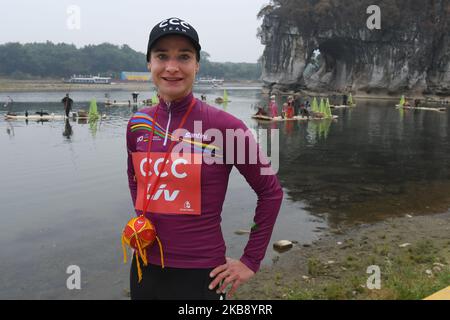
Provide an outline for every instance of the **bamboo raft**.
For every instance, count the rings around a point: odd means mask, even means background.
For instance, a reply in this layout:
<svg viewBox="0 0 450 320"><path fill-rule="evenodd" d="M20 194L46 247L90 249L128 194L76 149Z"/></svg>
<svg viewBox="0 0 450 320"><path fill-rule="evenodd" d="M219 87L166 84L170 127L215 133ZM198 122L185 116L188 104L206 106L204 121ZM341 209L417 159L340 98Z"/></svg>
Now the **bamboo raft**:
<svg viewBox="0 0 450 320"><path fill-rule="evenodd" d="M254 115L253 114L252 119L263 121L279 122L286 121L305 121L312 120L316 121L321 120L328 120L326 119L333 120L338 119L338 116L333 115L332 118L320 117L311 117L299 116L295 116L292 118L282 118L281 116L275 117L266 116L262 115Z"/></svg>
<svg viewBox="0 0 450 320"><path fill-rule="evenodd" d="M440 108L424 107L420 107L406 106L402 106L398 104L396 106L397 110L398 108L402 108L408 110L422 110L431 111L442 112L446 112L447 109L445 108Z"/></svg>

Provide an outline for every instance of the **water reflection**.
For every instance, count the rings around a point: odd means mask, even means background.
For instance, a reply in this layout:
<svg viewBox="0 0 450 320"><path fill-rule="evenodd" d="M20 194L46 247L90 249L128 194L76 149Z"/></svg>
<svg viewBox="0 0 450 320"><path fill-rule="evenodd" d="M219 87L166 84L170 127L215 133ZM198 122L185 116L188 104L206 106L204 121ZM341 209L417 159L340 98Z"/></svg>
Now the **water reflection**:
<svg viewBox="0 0 450 320"><path fill-rule="evenodd" d="M316 144L320 139L326 140L328 136L330 129L331 123L334 121L331 119L322 119L324 120L320 120L316 121L317 120L308 121L307 129L308 133L308 137L307 138L310 144Z"/></svg>
<svg viewBox="0 0 450 320"><path fill-rule="evenodd" d="M10 122L8 122L8 127L7 125L6 131L9 137L12 138L15 136L14 128Z"/></svg>
<svg viewBox="0 0 450 320"><path fill-rule="evenodd" d="M0 241L3 245L0 255L0 266L3 276L0 280L0 298L120 298L128 283L129 267L120 263L121 253L117 235L132 210L126 176L125 127L133 111L130 107L106 107L99 102L99 114L107 113L107 119L88 124L87 120L52 121L44 123L0 120L0 148L2 152L0 167L4 168L0 198L2 212L14 212L14 215L0 215ZM257 138L261 143L265 131L269 136L276 129L279 134L280 168L278 174L285 193L285 199L271 240L290 239L303 243L311 241L316 235L313 230L325 220L332 227L348 222L375 221L393 215L416 212L444 211L448 209L450 190L450 170L449 115L430 112L397 111L391 102L358 101L357 108L334 110L339 119L331 122L296 121L263 123L250 119L255 112L251 105L265 105L257 91L229 91L232 102L227 106L216 106L225 109L257 131ZM246 227L252 219L257 198L244 179L236 170L232 170L222 223L228 254L239 258L248 238L235 235L234 231ZM71 264L78 264L86 271L86 286L78 293L69 292L64 285L66 279L65 268ZM55 103L14 102L14 113L42 110L62 114L59 98ZM92 93L86 92L86 103L79 98L75 99L74 111L88 108ZM218 95L217 91L207 91L210 96ZM271 260L270 247L266 258ZM16 252L27 252L21 256ZM60 95L55 93L55 101Z"/></svg>
<svg viewBox="0 0 450 320"><path fill-rule="evenodd" d="M96 118L94 119L90 119L89 122L90 131L92 135L93 138L95 138L97 133L98 128L97 125L98 119Z"/></svg>
<svg viewBox="0 0 450 320"><path fill-rule="evenodd" d="M222 104L222 107L224 111L227 111L228 106L229 102L228 101L224 101Z"/></svg>
<svg viewBox="0 0 450 320"><path fill-rule="evenodd" d="M70 124L69 119L66 119L65 122L64 130L63 132L63 136L70 140L71 137L73 133L72 126Z"/></svg>
<svg viewBox="0 0 450 320"><path fill-rule="evenodd" d="M401 113L388 103L360 101L357 107L352 110L346 109L333 111L339 118L337 122L321 122L296 123L292 126L277 124L280 131L280 167L279 176L291 199L295 201L307 201L312 212L327 217L330 224L335 225L342 223L375 221L390 216L413 212L422 213L447 210L450 203L450 147L448 139L448 115L431 112L407 112ZM433 190L433 196L425 195L427 189ZM418 198L427 205L418 205ZM439 191L437 185L446 192ZM413 207L407 203L416 203Z"/></svg>

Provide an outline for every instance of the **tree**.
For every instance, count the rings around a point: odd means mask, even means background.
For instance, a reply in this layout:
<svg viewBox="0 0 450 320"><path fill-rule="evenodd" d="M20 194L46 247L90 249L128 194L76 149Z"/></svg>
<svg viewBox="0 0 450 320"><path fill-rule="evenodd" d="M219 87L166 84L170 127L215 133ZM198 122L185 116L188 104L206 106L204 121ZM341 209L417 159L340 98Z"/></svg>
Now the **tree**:
<svg viewBox="0 0 450 320"><path fill-rule="evenodd" d="M109 75L118 74L122 71L147 71L146 58L143 53L137 52L127 45L119 46L108 43L104 43L97 45L88 45L79 49L72 44L61 43L57 44L48 41L44 43L30 43L26 44L14 43L8 43L0 46L0 74L4 76L41 77L68 77L74 74L97 75L95 74ZM210 61L210 56L207 52L201 51L201 61L200 76L222 77L228 79L258 79L261 72L257 64L219 63Z"/></svg>

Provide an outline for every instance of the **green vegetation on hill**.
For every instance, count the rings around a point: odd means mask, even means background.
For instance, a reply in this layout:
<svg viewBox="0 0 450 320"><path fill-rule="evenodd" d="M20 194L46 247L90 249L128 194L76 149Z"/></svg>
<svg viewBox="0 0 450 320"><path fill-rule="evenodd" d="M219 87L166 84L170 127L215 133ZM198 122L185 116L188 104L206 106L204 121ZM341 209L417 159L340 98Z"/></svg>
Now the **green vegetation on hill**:
<svg viewBox="0 0 450 320"><path fill-rule="evenodd" d="M411 28L411 23L416 22L422 31L429 32L437 32L441 30L448 30L449 23L448 19L438 18L450 15L450 2L446 0L435 0L431 1L415 0L380 0L375 2L371 0L361 0L357 1L351 0L272 0L271 3L260 10L257 17L262 18L268 15L276 15L282 20L295 24L300 29L303 34L312 34L342 26L360 26L364 27L369 16L365 11L369 6L375 4L379 6L381 13L382 25L380 36L391 29L395 29L400 33Z"/></svg>
<svg viewBox="0 0 450 320"><path fill-rule="evenodd" d="M0 74L3 76L10 76L16 78L39 77L68 77L74 74L109 74L114 75L119 72L126 70L145 71L145 56L141 53L135 51L126 45L121 46L121 47L106 43L98 45L91 45L78 49L75 45L63 44L54 44L50 42L44 43L31 43L27 44L13 43L8 43L0 46Z"/></svg>
<svg viewBox="0 0 450 320"><path fill-rule="evenodd" d="M210 56L207 52L201 51L201 61L200 66L199 77L212 77L228 79L258 80L260 78L262 70L261 65L261 60L258 61L258 63L235 63L227 62L223 63L217 62L212 62L209 60Z"/></svg>
<svg viewBox="0 0 450 320"><path fill-rule="evenodd" d="M133 71L142 72L147 71L145 54L136 51L126 45L120 46L107 43L96 45L89 45L78 49L75 45L62 43L56 44L48 41L44 43L29 43L25 44L15 43L7 43L0 46L0 76L21 79L67 77L76 74L108 75L117 78L121 71ZM255 80L260 78L261 72L260 63L221 63L209 61L209 54L203 51L199 77L209 77L224 78L228 80L235 79Z"/></svg>

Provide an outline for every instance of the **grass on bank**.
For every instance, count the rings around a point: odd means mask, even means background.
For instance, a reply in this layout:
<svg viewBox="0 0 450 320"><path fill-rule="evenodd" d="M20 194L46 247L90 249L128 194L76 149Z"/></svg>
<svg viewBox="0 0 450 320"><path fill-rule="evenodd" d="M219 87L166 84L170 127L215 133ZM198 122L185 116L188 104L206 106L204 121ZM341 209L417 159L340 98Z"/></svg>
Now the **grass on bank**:
<svg viewBox="0 0 450 320"><path fill-rule="evenodd" d="M394 248L386 244L376 245L369 254L361 255L357 257L350 255L331 265L314 258L308 259L308 273L311 278L301 284L286 289L284 296L288 299L331 299L335 300L344 299L370 299L415 300L422 299L450 285L450 267L448 266L449 256L448 243L442 247L438 247L428 240L423 240L407 248ZM376 265L380 267L381 275L381 288L369 290L366 285L368 277L372 274L365 273L369 265Z"/></svg>

